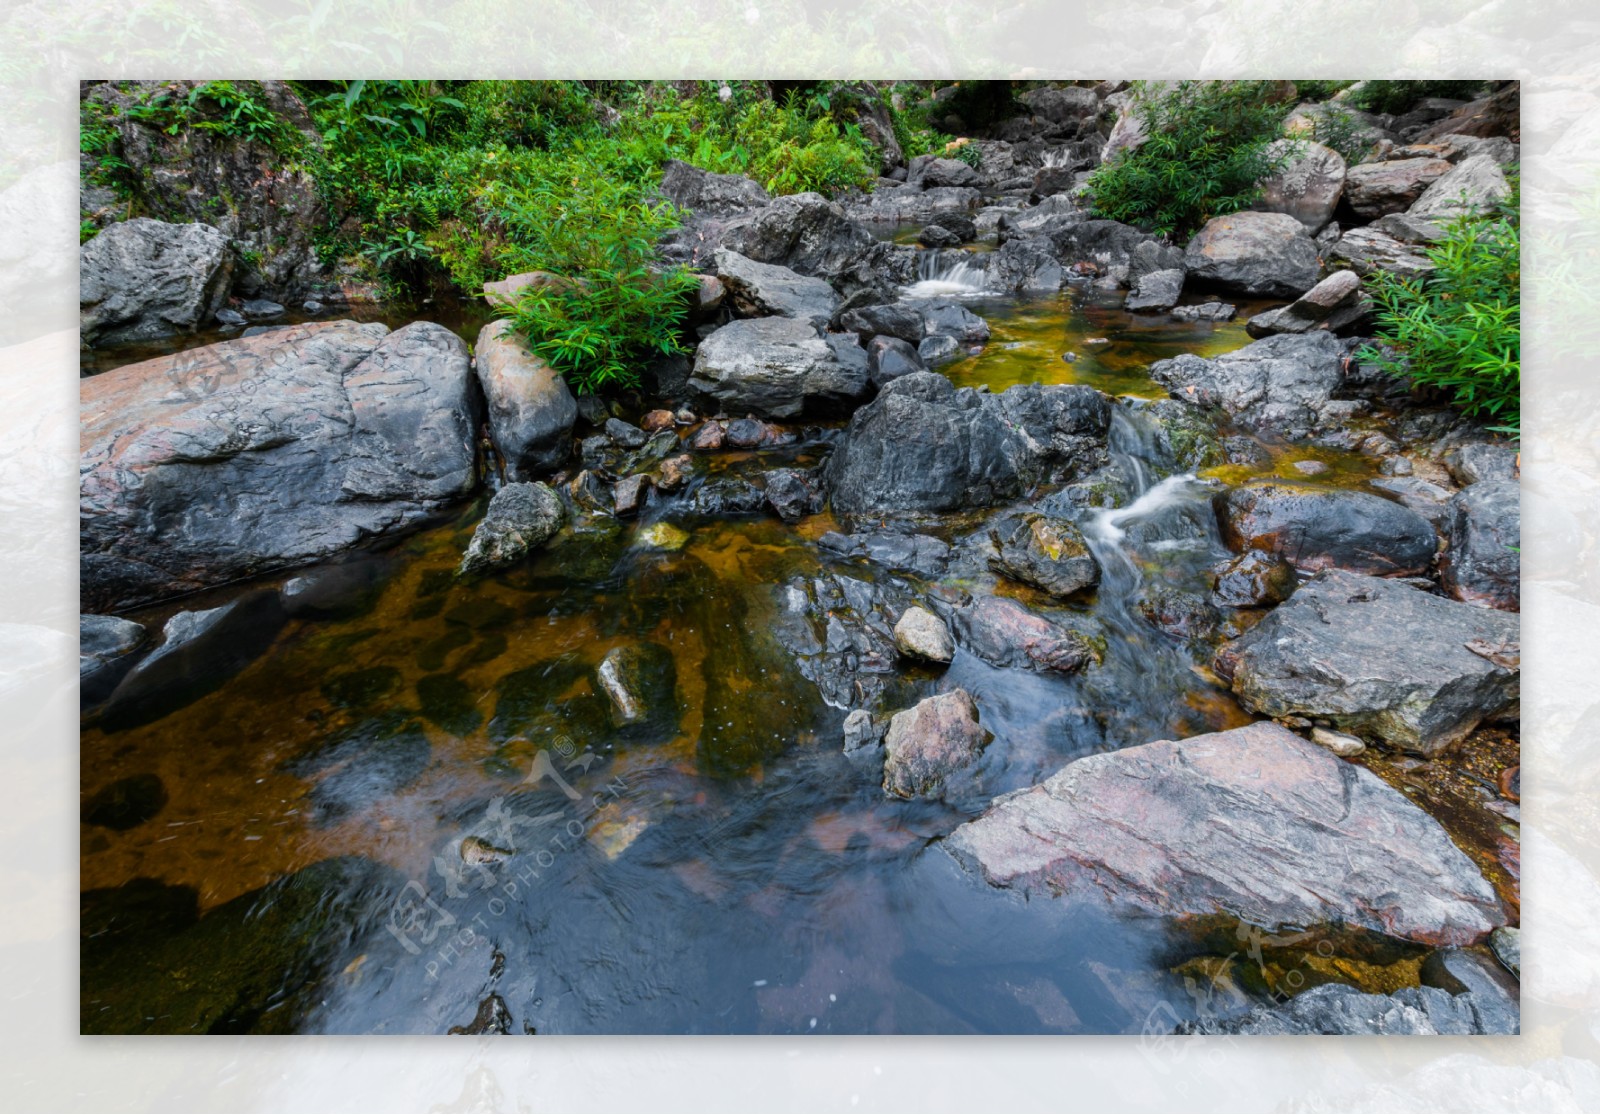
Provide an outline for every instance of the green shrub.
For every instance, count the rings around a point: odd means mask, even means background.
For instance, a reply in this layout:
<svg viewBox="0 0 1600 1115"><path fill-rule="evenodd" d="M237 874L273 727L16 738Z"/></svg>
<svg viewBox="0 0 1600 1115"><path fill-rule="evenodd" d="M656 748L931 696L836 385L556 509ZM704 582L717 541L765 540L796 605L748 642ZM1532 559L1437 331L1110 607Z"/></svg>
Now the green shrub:
<svg viewBox="0 0 1600 1115"><path fill-rule="evenodd" d="M925 90L909 82L898 84L888 91L888 109L896 140L906 161L923 155L942 153L951 142L953 138L932 125L929 119L929 103Z"/></svg>
<svg viewBox="0 0 1600 1115"><path fill-rule="evenodd" d="M1419 387L1442 390L1464 413L1490 419L1498 430L1514 434L1520 430L1520 238L1517 179L1513 173L1513 194L1492 214L1461 216L1449 224L1445 236L1426 250L1435 270L1416 279L1379 273L1368 280L1368 289L1377 307L1378 339L1393 352L1368 346L1357 355Z"/></svg>
<svg viewBox="0 0 1600 1115"><path fill-rule="evenodd" d="M1311 134L1316 141L1338 152L1347 163L1353 165L1363 162L1375 145L1371 132L1354 114L1336 104L1323 104L1310 114Z"/></svg>
<svg viewBox="0 0 1600 1115"><path fill-rule="evenodd" d="M184 130L209 132L250 141L258 141L282 151L290 151L298 145L298 137L293 128L275 114L261 96L259 88L247 83L237 85L228 81L213 81L191 87L185 94L170 90L158 93L143 103L129 106L127 115L175 136Z"/></svg>
<svg viewBox="0 0 1600 1115"><path fill-rule="evenodd" d="M1310 80L1295 80L1297 99L1302 102L1324 102L1333 98L1336 94L1355 83L1350 80L1333 80L1314 79Z"/></svg>
<svg viewBox="0 0 1600 1115"><path fill-rule="evenodd" d="M1368 80L1348 98L1352 107L1376 113L1404 114L1424 99L1433 97L1470 100L1478 96L1484 85L1483 80Z"/></svg>
<svg viewBox="0 0 1600 1115"><path fill-rule="evenodd" d="M1156 94L1146 86L1136 87L1136 109L1147 132L1143 144L1122 152L1094 172L1087 183L1096 215L1136 225L1159 234L1185 239L1212 218L1244 209L1259 197L1259 182L1279 169L1289 157L1288 150L1270 151L1267 146L1278 137L1287 108L1269 101L1270 81L1208 82L1185 81Z"/></svg>

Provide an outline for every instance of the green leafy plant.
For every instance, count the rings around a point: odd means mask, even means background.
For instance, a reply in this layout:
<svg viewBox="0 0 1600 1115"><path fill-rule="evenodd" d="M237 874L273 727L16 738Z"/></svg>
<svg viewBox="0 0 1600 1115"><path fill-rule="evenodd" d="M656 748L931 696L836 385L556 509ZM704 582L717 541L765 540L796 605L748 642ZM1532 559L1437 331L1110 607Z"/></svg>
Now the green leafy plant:
<svg viewBox="0 0 1600 1115"><path fill-rule="evenodd" d="M1336 151L1350 165L1362 163L1375 146L1371 131L1352 113L1334 104L1324 104L1310 114L1311 134L1316 141Z"/></svg>
<svg viewBox="0 0 1600 1115"><path fill-rule="evenodd" d="M226 81L214 81L192 86L186 93L175 90L161 91L145 102L129 106L127 115L175 136L185 129L213 133L263 143L283 150L295 145L294 131L265 104L258 91Z"/></svg>
<svg viewBox="0 0 1600 1115"><path fill-rule="evenodd" d="M1520 429L1520 236L1517 179L1513 174L1513 194L1491 213L1460 216L1448 225L1445 236L1425 251L1435 269L1414 279L1379 272L1368 281L1368 289L1377 307L1378 338L1384 347L1365 347L1357 355L1418 387L1441 391L1465 413L1491 419L1496 430L1516 435Z"/></svg>
<svg viewBox="0 0 1600 1115"><path fill-rule="evenodd" d="M1395 114L1405 113L1426 98L1445 98L1470 100L1479 94L1485 83L1480 80L1367 80L1349 96L1349 103L1353 107L1372 112Z"/></svg>
<svg viewBox="0 0 1600 1115"><path fill-rule="evenodd" d="M1259 182L1281 168L1293 151L1269 146L1279 135L1286 108L1269 100L1270 81L1185 81L1159 92L1141 83L1135 90L1136 109L1147 133L1143 143L1123 151L1093 173L1087 183L1096 214L1132 224L1163 235L1186 238L1212 218L1245 209L1260 196Z"/></svg>
<svg viewBox="0 0 1600 1115"><path fill-rule="evenodd" d="M1312 79L1308 80L1294 80L1297 99L1302 102L1322 102L1330 100L1338 93L1354 84L1352 80L1337 80Z"/></svg>

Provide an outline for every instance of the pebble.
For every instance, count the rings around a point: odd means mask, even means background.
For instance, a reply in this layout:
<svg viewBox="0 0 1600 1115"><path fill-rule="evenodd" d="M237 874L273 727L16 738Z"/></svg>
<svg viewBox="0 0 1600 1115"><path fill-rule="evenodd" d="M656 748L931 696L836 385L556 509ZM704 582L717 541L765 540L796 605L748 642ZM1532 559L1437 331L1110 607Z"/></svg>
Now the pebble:
<svg viewBox="0 0 1600 1115"><path fill-rule="evenodd" d="M487 865L501 862L514 853L497 847L479 836L469 836L462 840L460 847L460 854L463 861L472 865Z"/></svg>
<svg viewBox="0 0 1600 1115"><path fill-rule="evenodd" d="M1329 471L1329 466L1324 462L1313 460L1302 460L1293 463L1295 470L1305 475L1319 475Z"/></svg>
<svg viewBox="0 0 1600 1115"><path fill-rule="evenodd" d="M1318 727L1312 729L1311 736L1312 741L1341 757L1352 757L1363 753L1366 749L1365 742L1354 736Z"/></svg>

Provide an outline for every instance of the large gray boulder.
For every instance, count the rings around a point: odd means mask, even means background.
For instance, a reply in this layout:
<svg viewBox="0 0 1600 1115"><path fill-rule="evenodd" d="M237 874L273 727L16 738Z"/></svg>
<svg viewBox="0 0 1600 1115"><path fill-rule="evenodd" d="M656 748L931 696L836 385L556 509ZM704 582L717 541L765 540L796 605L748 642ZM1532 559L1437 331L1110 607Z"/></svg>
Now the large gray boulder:
<svg viewBox="0 0 1600 1115"><path fill-rule="evenodd" d="M1263 716L1308 718L1327 722L1339 730L1426 755L1437 754L1470 733L1482 720L1514 709L1519 696L1519 618L1506 612L1459 603L1392 580L1329 569L1306 583L1253 629L1218 652L1216 664L1245 708Z"/></svg>
<svg viewBox="0 0 1600 1115"><path fill-rule="evenodd" d="M1164 312L1175 306L1181 296L1186 274L1181 267L1146 273L1135 280L1124 304L1125 309L1131 311L1151 311Z"/></svg>
<svg viewBox="0 0 1600 1115"><path fill-rule="evenodd" d="M294 325L117 369L80 381L80 519L81 597L86 611L112 611L269 571L315 562L378 536L410 528L471 491L476 483L476 402L466 345L447 328L421 321L391 333L383 324L337 321Z"/></svg>
<svg viewBox="0 0 1600 1115"><path fill-rule="evenodd" d="M1349 404L1336 403L1331 397L1343 380L1344 353L1338 340L1323 330L1300 335L1288 334L1269 337L1211 359L1188 353L1154 363L1150 369L1151 378L1166 387L1173 398L1198 406L1219 409L1240 425L1296 437L1349 415Z"/></svg>
<svg viewBox="0 0 1600 1115"><path fill-rule="evenodd" d="M176 225L145 218L135 218L109 227L79 248L80 333L85 344L98 345L150 340L196 330L207 323L225 302L233 274L234 259L226 236L212 227L199 223Z"/></svg>
<svg viewBox="0 0 1600 1115"><path fill-rule="evenodd" d="M1023 293L1054 293L1061 288L1064 272L1050 241L1042 237L1014 237L1009 239L996 251L983 258L985 286L989 290Z"/></svg>
<svg viewBox="0 0 1600 1115"><path fill-rule="evenodd" d="M1272 723L1261 723L1177 741L1160 741L1076 760L1040 785L997 798L983 816L958 828L942 845L958 862L993 886L1017 890L1028 896L1103 901L1116 911L1149 916L1205 916L1222 913L1265 928L1341 923L1432 945L1470 944L1506 921L1490 884L1438 823L1367 769L1354 765Z"/></svg>
<svg viewBox="0 0 1600 1115"><path fill-rule="evenodd" d="M1440 582L1456 600L1516 612L1520 607L1520 487L1514 479L1490 479L1471 484L1451 498L1445 516L1446 548L1440 559Z"/></svg>
<svg viewBox="0 0 1600 1115"><path fill-rule="evenodd" d="M532 352L506 319L492 321L479 332L475 349L475 371L487 402L490 436L512 480L524 480L560 467L572 454L572 433L578 414L577 403L561 374Z"/></svg>
<svg viewBox="0 0 1600 1115"><path fill-rule="evenodd" d="M1432 183L1407 211L1410 217L1433 221L1444 221L1457 216L1480 213L1488 210L1509 196L1510 187L1499 164L1490 154L1479 154L1466 158Z"/></svg>
<svg viewBox="0 0 1600 1115"><path fill-rule="evenodd" d="M1434 270L1434 265L1423 253L1422 249L1388 234L1372 225L1347 231L1328 251L1328 259L1331 267L1347 267L1365 278L1376 272L1388 273L1404 278L1420 277Z"/></svg>
<svg viewBox="0 0 1600 1115"><path fill-rule="evenodd" d="M779 316L793 318L823 327L832 317L838 304L838 297L828 282L818 278L803 276L782 265L758 263L726 248L717 248L714 258L717 278L724 286L736 312L743 317Z"/></svg>
<svg viewBox="0 0 1600 1115"><path fill-rule="evenodd" d="M663 164L660 190L663 196L677 206L698 216L717 218L727 218L742 215L764 207L773 199L760 184L749 178L706 171L679 160L671 159Z"/></svg>
<svg viewBox="0 0 1600 1115"><path fill-rule="evenodd" d="M554 491L546 483L509 483L494 495L483 518L477 526L458 570L463 575L483 573L515 564L554 537L565 521L565 507Z"/></svg>
<svg viewBox="0 0 1600 1115"><path fill-rule="evenodd" d="M1017 98L1034 114L1054 124L1065 124L1091 120L1100 112L1101 100L1092 88L1081 86L1054 87L1047 86L1027 91Z"/></svg>
<svg viewBox="0 0 1600 1115"><path fill-rule="evenodd" d="M1430 185L1451 170L1451 164L1441 158L1417 157L1362 164L1349 168L1345 178L1345 196L1352 210L1358 215L1371 220L1387 214L1405 212Z"/></svg>
<svg viewBox="0 0 1600 1115"><path fill-rule="evenodd" d="M1371 493L1272 480L1256 480L1217 496L1217 510L1224 541L1236 551L1259 550L1283 557L1303 573L1334 567L1373 575L1406 576L1428 572L1437 551L1438 537L1428 521L1400 503Z"/></svg>
<svg viewBox="0 0 1600 1115"><path fill-rule="evenodd" d="M1183 258L1191 277L1231 290L1251 295L1297 297L1316 284L1320 263L1317 247L1300 221L1285 213L1245 211L1211 219L1189 243Z"/></svg>
<svg viewBox="0 0 1600 1115"><path fill-rule="evenodd" d="M713 397L730 409L775 418L790 418L838 407L862 399L871 389L867 356L851 336L824 339L810 323L784 316L734 321L711 334L698 348L689 385Z"/></svg>
<svg viewBox="0 0 1600 1115"><path fill-rule="evenodd" d="M903 376L885 385L876 400L856 412L828 464L827 473L834 511L849 516L893 512L932 512L991 505L1013 497L1035 482L1089 472L1105 460L1105 434L1110 422L1110 402L1103 394L1082 385L1018 385L996 396L956 387L938 373L922 372Z"/></svg>
<svg viewBox="0 0 1600 1115"><path fill-rule="evenodd" d="M974 168L962 160L928 155L913 158L907 167L907 185L924 188L957 187L975 188L984 184L983 176Z"/></svg>
<svg viewBox="0 0 1600 1115"><path fill-rule="evenodd" d="M1288 160L1280 170L1260 183L1261 197L1251 208L1261 211L1286 214L1296 218L1312 236L1332 219L1345 189L1346 165L1341 155L1325 145L1304 140L1281 139L1269 144L1267 150L1272 155L1286 154Z"/></svg>

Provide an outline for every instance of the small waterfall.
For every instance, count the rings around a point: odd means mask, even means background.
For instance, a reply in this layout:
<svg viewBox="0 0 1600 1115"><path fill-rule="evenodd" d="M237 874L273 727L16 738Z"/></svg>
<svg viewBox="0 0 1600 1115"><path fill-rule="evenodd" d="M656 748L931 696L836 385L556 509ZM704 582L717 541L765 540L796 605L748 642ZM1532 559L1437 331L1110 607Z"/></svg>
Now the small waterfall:
<svg viewBox="0 0 1600 1115"><path fill-rule="evenodd" d="M957 250L946 252L940 249L929 249L919 253L917 261L918 281L905 289L905 296L911 298L944 297L956 297L984 293L986 288L987 271L983 262L975 258L973 253Z"/></svg>

